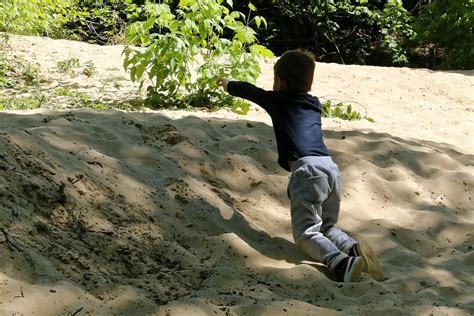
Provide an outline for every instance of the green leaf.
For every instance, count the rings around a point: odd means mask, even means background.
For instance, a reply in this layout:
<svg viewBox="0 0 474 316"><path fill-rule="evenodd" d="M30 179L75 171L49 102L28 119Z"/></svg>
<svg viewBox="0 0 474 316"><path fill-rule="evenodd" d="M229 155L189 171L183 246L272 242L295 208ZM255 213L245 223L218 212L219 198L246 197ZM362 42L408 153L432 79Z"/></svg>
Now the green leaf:
<svg viewBox="0 0 474 316"><path fill-rule="evenodd" d="M257 28L260 28L261 22L261 18L258 16L257 15L254 19L255 21L255 25L256 23Z"/></svg>
<svg viewBox="0 0 474 316"><path fill-rule="evenodd" d="M274 56L273 52L261 45L257 44L253 44L250 48L251 52L253 53L255 52L265 58L273 58Z"/></svg>
<svg viewBox="0 0 474 316"><path fill-rule="evenodd" d="M256 32L251 28L247 26L243 26L236 29L236 32L234 36L237 40L243 43L252 43L256 41L256 37L255 36Z"/></svg>
<svg viewBox="0 0 474 316"><path fill-rule="evenodd" d="M132 67L130 70L130 75L131 79L133 82L136 81L136 67Z"/></svg>
<svg viewBox="0 0 474 316"><path fill-rule="evenodd" d="M374 119L370 117L366 117L366 120L372 123L375 123L375 120Z"/></svg>
<svg viewBox="0 0 474 316"><path fill-rule="evenodd" d="M233 105L232 110L235 113L243 115L247 114L250 108L250 106L248 102L241 100L236 100Z"/></svg>

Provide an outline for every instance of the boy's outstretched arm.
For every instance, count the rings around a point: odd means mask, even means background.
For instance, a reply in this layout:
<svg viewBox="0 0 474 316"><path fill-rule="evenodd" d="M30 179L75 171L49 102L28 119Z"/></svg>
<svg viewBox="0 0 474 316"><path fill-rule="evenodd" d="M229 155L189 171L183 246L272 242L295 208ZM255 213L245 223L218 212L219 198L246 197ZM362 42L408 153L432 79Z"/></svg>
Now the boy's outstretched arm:
<svg viewBox="0 0 474 316"><path fill-rule="evenodd" d="M234 96L246 99L255 103L267 110L268 110L274 100L271 100L275 97L273 91L267 91L263 89L259 88L252 84L246 82L238 81L230 81L227 79L222 78L218 80L218 84L222 86L225 91Z"/></svg>

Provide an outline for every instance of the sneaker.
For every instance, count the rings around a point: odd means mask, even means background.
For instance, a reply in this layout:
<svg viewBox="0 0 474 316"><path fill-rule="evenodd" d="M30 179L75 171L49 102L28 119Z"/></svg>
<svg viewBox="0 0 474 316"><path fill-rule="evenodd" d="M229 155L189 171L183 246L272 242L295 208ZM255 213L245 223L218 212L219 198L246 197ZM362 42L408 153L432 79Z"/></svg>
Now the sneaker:
<svg viewBox="0 0 474 316"><path fill-rule="evenodd" d="M348 256L340 261L340 263L335 267L334 271L336 275L338 282L355 282L359 280L361 273L364 268L364 260L360 257Z"/></svg>
<svg viewBox="0 0 474 316"><path fill-rule="evenodd" d="M365 265L366 270L372 278L378 281L383 281L384 277L383 270L375 253L366 240L362 240L351 248L349 252L349 256L357 256L363 258Z"/></svg>

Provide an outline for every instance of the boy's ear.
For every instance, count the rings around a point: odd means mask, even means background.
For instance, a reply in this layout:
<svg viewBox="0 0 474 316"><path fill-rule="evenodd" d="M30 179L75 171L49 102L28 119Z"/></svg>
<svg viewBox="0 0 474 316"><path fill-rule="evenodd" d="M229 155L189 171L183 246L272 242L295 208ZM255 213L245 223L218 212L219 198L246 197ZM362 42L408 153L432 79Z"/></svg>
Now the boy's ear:
<svg viewBox="0 0 474 316"><path fill-rule="evenodd" d="M280 89L280 84L281 82L280 77L275 75L274 77L273 88L274 91L279 91Z"/></svg>
<svg viewBox="0 0 474 316"><path fill-rule="evenodd" d="M310 79L309 77L307 91L309 92L312 88L313 81L313 77L311 77Z"/></svg>
<svg viewBox="0 0 474 316"><path fill-rule="evenodd" d="M288 86L286 81L282 79L281 78L281 77L275 75L274 78L273 90L276 91L287 91Z"/></svg>

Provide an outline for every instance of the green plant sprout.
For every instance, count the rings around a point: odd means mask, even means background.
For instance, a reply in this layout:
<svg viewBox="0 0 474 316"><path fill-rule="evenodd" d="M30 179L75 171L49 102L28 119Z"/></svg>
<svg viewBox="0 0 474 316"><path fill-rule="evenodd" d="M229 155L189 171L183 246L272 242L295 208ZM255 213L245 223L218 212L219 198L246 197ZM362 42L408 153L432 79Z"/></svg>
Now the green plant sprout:
<svg viewBox="0 0 474 316"><path fill-rule="evenodd" d="M64 87L56 90L53 95L56 96L71 96L75 95L75 92L71 89L68 87Z"/></svg>
<svg viewBox="0 0 474 316"><path fill-rule="evenodd" d="M88 77L92 77L95 72L96 68L94 64L90 59L89 61L84 64L83 73L85 75Z"/></svg>
<svg viewBox="0 0 474 316"><path fill-rule="evenodd" d="M73 68L80 67L80 64L79 59L75 58L70 58L57 62L57 68L59 72L63 73L67 73L71 72Z"/></svg>
<svg viewBox="0 0 474 316"><path fill-rule="evenodd" d="M50 226L44 222L38 221L39 222L35 222L33 226L36 232L40 234L44 234L48 235L51 231Z"/></svg>
<svg viewBox="0 0 474 316"><path fill-rule="evenodd" d="M21 76L21 78L25 80L27 83L32 84L38 84L39 82L39 72L38 68L28 63L24 68L22 71Z"/></svg>
<svg viewBox="0 0 474 316"><path fill-rule="evenodd" d="M331 100L327 100L322 103L322 116L327 118L336 117L345 120L349 120L349 121L365 119L373 123L376 121L373 118L365 116L362 116L360 112L354 110L352 104L349 103L339 102L334 105Z"/></svg>

